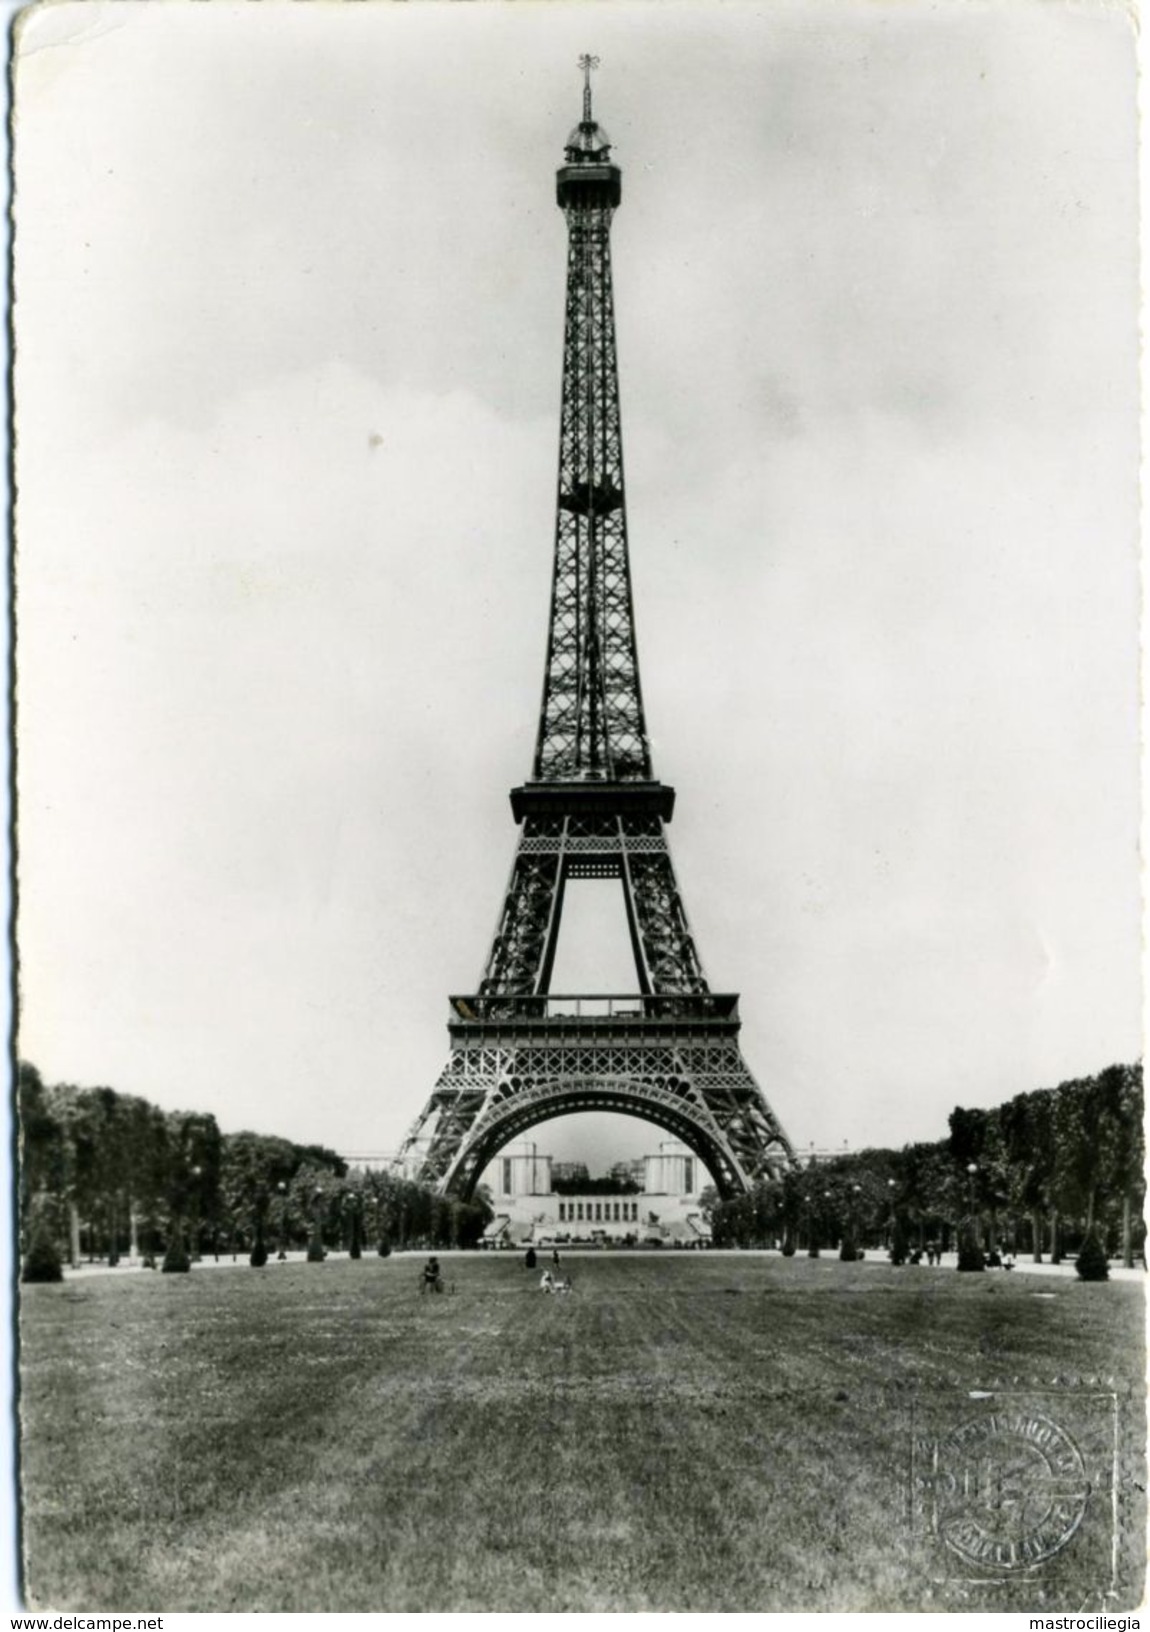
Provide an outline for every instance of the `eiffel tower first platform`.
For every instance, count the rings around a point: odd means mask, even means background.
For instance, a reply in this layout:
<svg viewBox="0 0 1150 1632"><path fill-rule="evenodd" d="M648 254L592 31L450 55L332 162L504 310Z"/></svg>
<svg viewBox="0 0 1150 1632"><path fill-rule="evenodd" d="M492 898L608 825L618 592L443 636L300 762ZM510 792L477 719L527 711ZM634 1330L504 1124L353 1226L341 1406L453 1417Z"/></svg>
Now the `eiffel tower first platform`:
<svg viewBox="0 0 1150 1632"><path fill-rule="evenodd" d="M590 73L596 59L584 57L583 118L571 133L557 177L557 201L567 220L568 244L559 471L549 635L533 775L510 795L520 836L501 915L478 993L450 998L450 1058L402 1151L425 1181L466 1197L500 1147L541 1121L584 1110L625 1113L662 1126L695 1151L724 1195L733 1195L794 1163L793 1151L739 1051L738 997L710 991L687 920L666 837L675 793L653 775L640 685L628 553L609 235L622 184L606 133L592 116ZM551 994L550 986L567 880L619 879L639 985L632 994L574 998Z"/></svg>

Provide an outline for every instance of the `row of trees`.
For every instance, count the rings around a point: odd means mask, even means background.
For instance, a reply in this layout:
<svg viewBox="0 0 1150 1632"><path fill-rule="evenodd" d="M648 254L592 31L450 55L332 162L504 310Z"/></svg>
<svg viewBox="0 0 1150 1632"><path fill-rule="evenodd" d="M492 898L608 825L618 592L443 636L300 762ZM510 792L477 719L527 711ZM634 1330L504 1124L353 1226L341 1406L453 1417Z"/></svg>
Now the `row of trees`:
<svg viewBox="0 0 1150 1632"><path fill-rule="evenodd" d="M116 1260L125 1250L157 1255L182 1239L195 1254L284 1251L306 1245L314 1258L331 1249L474 1245L492 1215L485 1195L463 1204L391 1172L353 1170L333 1151L256 1133L223 1134L208 1114L171 1112L111 1089L45 1085L33 1066L20 1066L20 1216L27 1240L34 1227L48 1234L73 1264L84 1254ZM815 1251L838 1246L848 1257L861 1247L885 1245L897 1254L935 1242L950 1248L963 1231L981 1247L1059 1258L1092 1236L1129 1264L1144 1245L1142 1066L1116 1066L1052 1089L1021 1094L993 1110L955 1109L948 1139L891 1150L871 1149L795 1170L724 1203L712 1192L705 1204L716 1244L773 1245Z"/></svg>
<svg viewBox="0 0 1150 1632"><path fill-rule="evenodd" d="M1113 1065L1093 1077L1071 1080L1054 1089L1024 1093L991 1110L954 1109L948 1138L895 1150L871 1149L800 1168L726 1203L711 1194L707 1209L716 1245L772 1245L811 1250L838 1247L848 1256L858 1248L884 1246L900 1253L935 1242L948 1249L965 1233L988 1251L1005 1250L1058 1261L1091 1236L1129 1265L1145 1243L1142 1065Z"/></svg>
<svg viewBox="0 0 1150 1632"><path fill-rule="evenodd" d="M482 1198L466 1204L438 1196L429 1188L393 1173L351 1169L333 1150L250 1132L222 1134L211 1114L166 1112L146 1100L110 1089L46 1085L32 1064L19 1069L20 1207L25 1243L36 1232L49 1237L65 1259L75 1264L84 1256L116 1262L125 1251L155 1257L182 1241L193 1256L285 1251L306 1245L314 1258L333 1248L359 1254L365 1247L473 1245L492 1215Z"/></svg>

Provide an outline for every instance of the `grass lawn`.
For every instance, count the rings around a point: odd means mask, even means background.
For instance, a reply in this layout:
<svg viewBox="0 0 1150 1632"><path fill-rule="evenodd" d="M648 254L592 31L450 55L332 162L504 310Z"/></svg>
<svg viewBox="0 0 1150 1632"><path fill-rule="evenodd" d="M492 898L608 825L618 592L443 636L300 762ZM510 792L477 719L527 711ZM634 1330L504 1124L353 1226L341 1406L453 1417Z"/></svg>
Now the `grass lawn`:
<svg viewBox="0 0 1150 1632"><path fill-rule="evenodd" d="M444 1257L454 1295L419 1297L416 1257L103 1276L21 1288L22 1485L27 1597L53 1610L666 1610L1124 1608L1141 1602L1143 1301L1141 1285L761 1256L606 1254L567 1259L576 1287L571 1297L544 1297L517 1257ZM1013 1537L1056 1550L1036 1562L992 1550ZM975 1502L976 1534L966 1524L962 1501Z"/></svg>

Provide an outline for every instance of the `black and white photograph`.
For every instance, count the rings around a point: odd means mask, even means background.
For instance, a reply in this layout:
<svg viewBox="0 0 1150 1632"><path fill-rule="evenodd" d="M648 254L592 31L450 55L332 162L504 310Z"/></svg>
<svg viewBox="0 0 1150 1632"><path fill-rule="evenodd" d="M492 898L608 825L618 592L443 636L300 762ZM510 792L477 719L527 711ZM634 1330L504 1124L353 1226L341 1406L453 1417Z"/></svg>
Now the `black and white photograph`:
<svg viewBox="0 0 1150 1632"><path fill-rule="evenodd" d="M954 1613L1136 1629L1147 1556L1140 776L1138 17L1126 6L1061 0L408 0L40 0L12 26L12 744L14 920L13 1612L121 1617L136 1630L183 1613Z"/></svg>

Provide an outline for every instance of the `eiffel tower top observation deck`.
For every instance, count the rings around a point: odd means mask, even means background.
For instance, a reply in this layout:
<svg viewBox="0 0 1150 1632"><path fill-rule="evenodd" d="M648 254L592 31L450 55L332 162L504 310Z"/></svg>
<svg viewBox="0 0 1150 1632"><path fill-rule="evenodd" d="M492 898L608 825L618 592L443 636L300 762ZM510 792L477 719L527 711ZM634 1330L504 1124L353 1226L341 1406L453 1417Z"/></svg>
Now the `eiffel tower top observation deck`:
<svg viewBox="0 0 1150 1632"><path fill-rule="evenodd" d="M737 996L710 992L689 926L665 837L675 793L653 776L639 677L628 551L609 235L622 184L606 132L593 117L589 74L597 59L583 56L583 117L569 136L556 193L568 227L561 422L552 589L544 680L532 777L510 794L520 837L479 991L451 998L451 1056L404 1148L427 1180L466 1196L496 1151L540 1121L581 1110L614 1111L649 1120L685 1141L703 1161L724 1194L734 1194L794 1161L789 1144L741 1056ZM566 886L577 878L619 879L639 990L622 995L563 997L550 992Z"/></svg>

